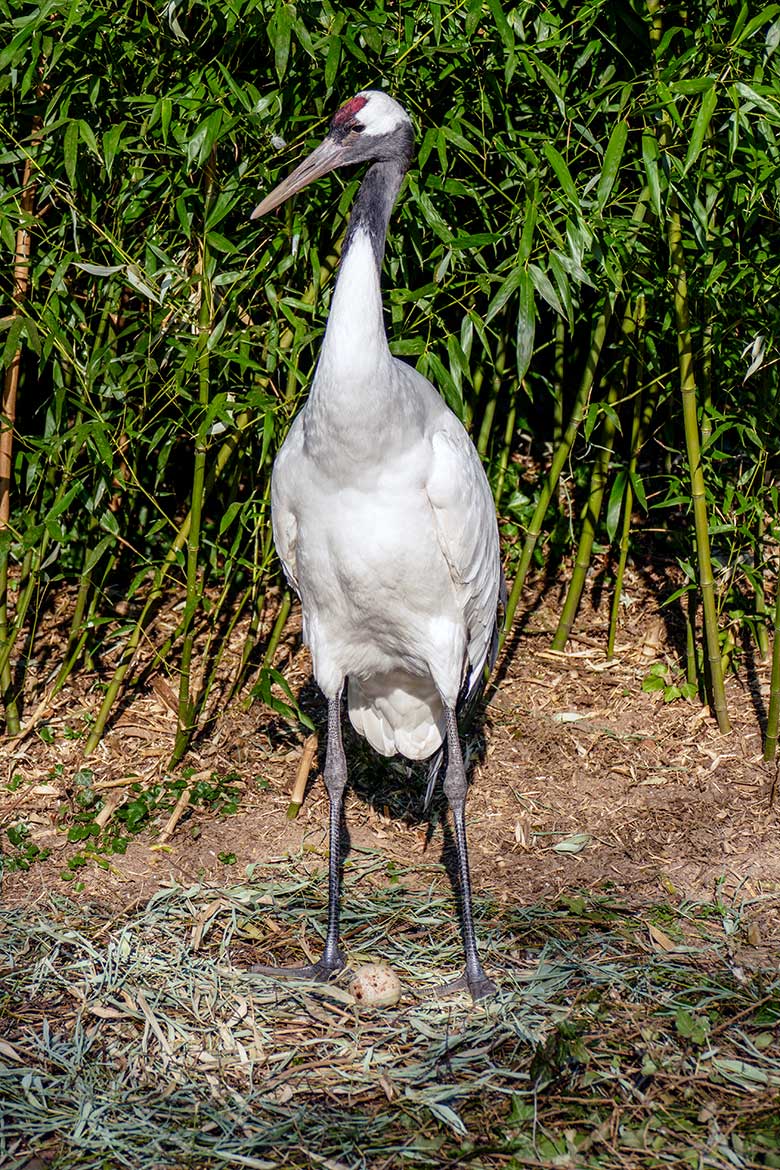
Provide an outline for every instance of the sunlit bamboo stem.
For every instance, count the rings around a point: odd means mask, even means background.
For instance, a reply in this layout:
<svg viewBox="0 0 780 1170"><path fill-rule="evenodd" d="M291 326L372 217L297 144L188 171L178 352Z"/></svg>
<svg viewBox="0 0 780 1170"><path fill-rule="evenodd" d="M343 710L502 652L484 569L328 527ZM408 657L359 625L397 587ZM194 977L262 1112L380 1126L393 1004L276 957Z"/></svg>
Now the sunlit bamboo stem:
<svg viewBox="0 0 780 1170"><path fill-rule="evenodd" d="M602 508L616 432L615 423L612 414L605 414L601 431L601 444L592 469L590 490L583 517L574 565L565 601L551 645L553 650L563 650L569 637L584 588L588 569L590 565L594 540ZM608 403L613 407L618 397L618 387L613 385L609 390Z"/></svg>
<svg viewBox="0 0 780 1170"><path fill-rule="evenodd" d="M22 358L21 341L17 346L5 371L0 409L0 651L9 643L8 576L11 538L10 529L10 508L13 462L13 443L18 389ZM16 232L13 277L13 300L12 321L18 320L20 307L29 290L31 238L29 225L33 217L35 189L32 154L28 154L25 161L20 200L21 222ZM6 727L10 735L18 735L20 728L18 704L12 690L10 662L7 657L0 671L0 687L6 714ZM36 117L31 147L35 148L39 142L40 119Z"/></svg>
<svg viewBox="0 0 780 1170"><path fill-rule="evenodd" d="M633 413L628 470L623 501L618 563L616 569L607 646L607 657L612 658L614 654L624 576L628 556L634 495L633 490L633 479L636 474L639 454L645 433L654 412L658 383L654 383L643 400L641 394L636 396ZM645 368L644 357L644 329L646 317L646 297L641 293L636 298L635 311L637 359L636 372L636 382L641 385Z"/></svg>
<svg viewBox="0 0 780 1170"><path fill-rule="evenodd" d="M195 616L201 597L198 572L202 513L205 489L208 437L203 424L210 400L210 356L208 344L213 320L213 308L211 278L211 257L205 225L216 193L216 147L206 163L204 174L204 226L199 267L198 356L197 362L198 400L201 420L196 430L191 499L191 521L187 539L186 584L186 602L183 620L179 688L178 726L171 763L172 767L183 757L194 729L194 704L191 694L191 667L194 639Z"/></svg>
<svg viewBox="0 0 780 1170"><path fill-rule="evenodd" d="M726 732L730 730L723 677L714 581L712 570L704 476L702 464L697 409L697 397L689 319L687 280L684 259L680 213L676 193L670 194L668 230L670 266L677 331L680 384L683 408L683 418L693 506L700 592L702 599L706 651L712 707L721 731Z"/></svg>
<svg viewBox="0 0 780 1170"><path fill-rule="evenodd" d="M580 426L585 416L589 397L614 307L617 289L609 294L594 327L584 372L566 429L554 455L548 476L543 486L526 535L518 567L508 599L504 626L501 638L502 644L510 630L547 510L565 464L570 455ZM633 212L632 223L636 228L643 222L647 210L648 188L643 188Z"/></svg>
<svg viewBox="0 0 780 1170"><path fill-rule="evenodd" d="M780 721L780 563L779 561L775 586L776 590L774 620L772 665L770 689L770 696L764 752L764 759L768 761L773 760L776 754L778 738L778 725Z"/></svg>

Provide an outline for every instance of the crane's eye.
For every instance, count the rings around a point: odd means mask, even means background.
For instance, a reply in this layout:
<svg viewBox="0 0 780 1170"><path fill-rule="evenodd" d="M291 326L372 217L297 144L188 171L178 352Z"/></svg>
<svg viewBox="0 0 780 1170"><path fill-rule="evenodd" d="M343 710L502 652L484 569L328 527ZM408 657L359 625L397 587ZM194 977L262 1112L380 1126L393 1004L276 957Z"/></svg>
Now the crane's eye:
<svg viewBox="0 0 780 1170"><path fill-rule="evenodd" d="M360 133L364 131L365 128L363 124L356 122L351 125L350 130L356 133Z"/></svg>

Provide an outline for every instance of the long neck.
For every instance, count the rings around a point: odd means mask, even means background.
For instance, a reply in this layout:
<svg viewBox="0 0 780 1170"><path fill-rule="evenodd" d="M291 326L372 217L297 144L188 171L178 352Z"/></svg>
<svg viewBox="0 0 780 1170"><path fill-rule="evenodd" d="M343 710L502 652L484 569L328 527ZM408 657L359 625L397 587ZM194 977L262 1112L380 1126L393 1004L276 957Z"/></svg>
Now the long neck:
<svg viewBox="0 0 780 1170"><path fill-rule="evenodd" d="M384 327L380 278L388 223L405 171L401 162L394 160L372 164L362 183L355 201L345 239L338 278L333 297L320 359L321 371L337 381L363 380L389 356Z"/></svg>

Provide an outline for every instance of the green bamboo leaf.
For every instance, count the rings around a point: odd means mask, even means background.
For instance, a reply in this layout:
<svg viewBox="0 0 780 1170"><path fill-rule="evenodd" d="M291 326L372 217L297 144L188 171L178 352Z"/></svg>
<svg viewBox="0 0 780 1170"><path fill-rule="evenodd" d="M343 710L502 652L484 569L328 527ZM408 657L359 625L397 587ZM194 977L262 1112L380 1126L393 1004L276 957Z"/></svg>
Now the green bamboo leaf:
<svg viewBox="0 0 780 1170"><path fill-rule="evenodd" d="M209 231L206 238L208 243L212 249L222 253L235 254L237 250L233 242L223 235L215 231Z"/></svg>
<svg viewBox="0 0 780 1170"><path fill-rule="evenodd" d="M66 511L77 495L82 492L82 487L81 483L77 481L63 495L58 498L46 514L45 521L47 525L57 519Z"/></svg>
<svg viewBox="0 0 780 1170"><path fill-rule="evenodd" d="M522 382L526 374L533 356L535 335L536 317L534 290L533 282L530 276L525 270L521 270L519 304L516 337L516 358L518 379Z"/></svg>
<svg viewBox="0 0 780 1170"><path fill-rule="evenodd" d="M65 171L71 187L75 186L76 171L78 152L79 126L77 121L70 121L66 128L63 143Z"/></svg>
<svg viewBox="0 0 780 1170"><path fill-rule="evenodd" d="M123 132L127 124L124 120L107 129L102 138L103 157L107 175L111 176L114 161L118 152Z"/></svg>
<svg viewBox="0 0 780 1170"><path fill-rule="evenodd" d="M73 261L74 266L92 275L104 276L108 276L124 270L125 265L100 265L82 261Z"/></svg>
<svg viewBox="0 0 780 1170"><path fill-rule="evenodd" d="M259 460L259 466L263 466L268 456L272 441L276 432L276 428L273 414L271 409L267 409L263 419L263 434L262 447Z"/></svg>
<svg viewBox="0 0 780 1170"><path fill-rule="evenodd" d="M90 573L97 565L108 548L115 544L113 536L106 536L99 541L97 545L90 549L85 560L82 570L84 574Z"/></svg>
<svg viewBox="0 0 780 1170"><path fill-rule="evenodd" d="M293 26L297 39L306 53L315 61L316 57L310 35L303 20L293 18Z"/></svg>
<svg viewBox="0 0 780 1170"><path fill-rule="evenodd" d="M429 196L423 192L420 192L417 201L424 218L429 225L436 233L439 238L448 244L452 241L452 233L445 222L440 213L434 206L433 202Z"/></svg>
<svg viewBox="0 0 780 1170"><path fill-rule="evenodd" d="M708 129L717 105L717 92L714 83L711 88L703 94L700 106L691 135L683 169L683 174L687 172L700 154Z"/></svg>
<svg viewBox="0 0 780 1170"><path fill-rule="evenodd" d="M628 124L623 120L613 129L606 149L597 191L596 204L598 211L602 213L611 194L620 166L628 134Z"/></svg>
<svg viewBox="0 0 780 1170"><path fill-rule="evenodd" d="M478 153L477 147L466 139L464 135L450 127L444 126L442 130L443 135L459 149L465 152L474 154Z"/></svg>
<svg viewBox="0 0 780 1170"><path fill-rule="evenodd" d="M740 31L735 28L735 34L733 35L732 44L736 47L753 34L759 28L768 21L773 21L780 11L780 4L772 4L763 9L748 21Z"/></svg>
<svg viewBox="0 0 780 1170"><path fill-rule="evenodd" d="M240 511L246 506L244 501L238 500L231 503L224 512L220 518L219 531L221 536L229 528Z"/></svg>
<svg viewBox="0 0 780 1170"><path fill-rule="evenodd" d="M763 111L776 119L780 116L780 103L771 101L757 92L754 88L742 82L736 82L736 91L744 98ZM777 91L768 89L766 92L776 94Z"/></svg>
<svg viewBox="0 0 780 1170"><path fill-rule="evenodd" d="M765 58L767 59L774 54L780 42L780 19L775 20L767 31L765 41Z"/></svg>
<svg viewBox="0 0 780 1170"><path fill-rule="evenodd" d="M160 104L161 108L160 117L163 141L167 143L168 136L173 110L173 104L170 98L162 98Z"/></svg>
<svg viewBox="0 0 780 1170"><path fill-rule="evenodd" d="M331 90L337 77L341 55L341 38L335 35L330 38L325 64L324 76L327 89Z"/></svg>
<svg viewBox="0 0 780 1170"><path fill-rule="evenodd" d="M549 254L548 261L567 320L571 324L574 318L574 310L569 279L566 269L558 253L553 251Z"/></svg>
<svg viewBox="0 0 780 1170"><path fill-rule="evenodd" d="M286 4L280 4L268 24L268 35L273 49L275 67L278 78L282 80L287 68L290 51L291 33L295 18L295 14L291 7Z"/></svg>
<svg viewBox="0 0 780 1170"><path fill-rule="evenodd" d="M98 160L102 161L95 134L91 127L84 119L78 121L79 136Z"/></svg>
<svg viewBox="0 0 780 1170"><path fill-rule="evenodd" d="M220 132L223 115L219 108L211 112L199 125L195 132L187 143L187 160L188 166L196 165L202 166L210 154Z"/></svg>
<svg viewBox="0 0 780 1170"><path fill-rule="evenodd" d="M471 37L480 23L483 12L483 5L482 0L468 0L467 12L465 30L467 38Z"/></svg>
<svg viewBox="0 0 780 1170"><path fill-rule="evenodd" d="M2 361L3 368L7 368L14 360L20 345L24 332L24 319L20 316L16 316L11 319L4 347Z"/></svg>
<svg viewBox="0 0 780 1170"><path fill-rule="evenodd" d="M16 242L15 231L7 216L0 211L0 237L2 241L9 253L14 254L16 249Z"/></svg>
<svg viewBox="0 0 780 1170"><path fill-rule="evenodd" d="M439 127L429 127L422 139L417 156L417 162L421 171L424 167L429 157L436 144L440 131Z"/></svg>
<svg viewBox="0 0 780 1170"><path fill-rule="evenodd" d="M634 469L630 473L630 477L633 493L637 502L642 509L647 513L648 506L643 482L639 474Z"/></svg>
<svg viewBox="0 0 780 1170"><path fill-rule="evenodd" d="M495 24L505 48L511 52L514 50L515 41L513 32L507 20L501 0L487 0L487 6L490 10Z"/></svg>
<svg viewBox="0 0 780 1170"><path fill-rule="evenodd" d="M221 191L217 198L212 205L209 211L205 226L206 231L210 231L217 226L234 207L243 193L233 185Z"/></svg>
<svg viewBox="0 0 780 1170"><path fill-rule="evenodd" d="M24 322L24 331L29 349L38 357L41 353L41 346L39 330L32 318L23 318Z"/></svg>
<svg viewBox="0 0 780 1170"><path fill-rule="evenodd" d="M144 277L136 265L128 264L126 270L126 276L128 283L145 297L157 304L161 303L160 293L151 286Z"/></svg>
<svg viewBox="0 0 780 1170"><path fill-rule="evenodd" d="M458 339L454 334L450 334L447 339L447 349L451 376L456 385L462 399L462 381L471 382L471 372L469 363Z"/></svg>
<svg viewBox="0 0 780 1170"><path fill-rule="evenodd" d="M420 371L429 376L441 393L446 402L458 417L462 419L463 409L463 403L462 390L455 382L449 372L435 353L429 351L418 364L429 367Z"/></svg>
<svg viewBox="0 0 780 1170"><path fill-rule="evenodd" d="M603 404L596 402L591 402L588 408L585 418L583 430L586 442L590 442L592 434L601 414Z"/></svg>
<svg viewBox="0 0 780 1170"><path fill-rule="evenodd" d="M565 317L565 314L559 298L546 274L536 264L531 264L527 267L536 290L542 297L560 316Z"/></svg>
<svg viewBox="0 0 780 1170"><path fill-rule="evenodd" d="M620 520L625 493L628 480L626 470L622 469L618 473L611 489L607 507L606 522L606 528L610 542L614 541Z"/></svg>
<svg viewBox="0 0 780 1170"><path fill-rule="evenodd" d="M552 849L558 853L571 854L575 854L579 853L589 845L592 839L591 833L581 832L572 835L553 845Z"/></svg>
<svg viewBox="0 0 780 1170"><path fill-rule="evenodd" d="M521 265L525 264L531 255L534 233L538 215L538 186L534 186L534 190L527 200L524 213L523 228L518 253L517 262Z"/></svg>
<svg viewBox="0 0 780 1170"><path fill-rule="evenodd" d="M574 206L579 210L580 206L576 188L566 163L562 156L550 142L544 141L543 146L543 151L565 193Z"/></svg>
<svg viewBox="0 0 780 1170"><path fill-rule="evenodd" d="M660 174L659 169L660 154L657 140L654 133L650 131L644 131L642 137L642 151L643 163L650 193L653 211L658 219L662 219Z"/></svg>
<svg viewBox="0 0 780 1170"><path fill-rule="evenodd" d="M489 324L492 319L501 311L511 296L520 285L522 279L525 274L522 268L517 267L512 269L507 277L503 281L488 307L485 318L485 324Z"/></svg>

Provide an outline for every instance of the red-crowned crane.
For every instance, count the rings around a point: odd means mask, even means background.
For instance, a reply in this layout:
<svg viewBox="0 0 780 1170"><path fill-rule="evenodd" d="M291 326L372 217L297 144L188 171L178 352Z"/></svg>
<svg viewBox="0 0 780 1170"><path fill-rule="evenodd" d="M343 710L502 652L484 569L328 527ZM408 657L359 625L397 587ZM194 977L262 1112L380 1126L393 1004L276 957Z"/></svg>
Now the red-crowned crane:
<svg viewBox="0 0 780 1170"><path fill-rule="evenodd" d="M257 206L252 219L269 212L311 182L340 166L370 162L352 209L321 351L307 402L294 421L272 469L273 536L287 579L302 599L303 637L311 652L315 677L327 700L328 724L324 778L330 801L329 838L328 923L324 954L311 966L285 969L258 965L251 970L269 975L326 980L345 966L339 946L339 859L341 819L347 767L341 732L340 701L345 683L350 721L379 753L426 760L447 743L444 788L452 812L457 847L465 973L437 992L468 988L475 1001L495 991L479 960L473 923L465 822L466 777L456 718L459 703L478 692L487 660L495 654L497 608L502 582L496 514L486 475L467 432L426 378L390 353L384 327L380 277L389 218L413 152L413 129L406 111L384 92L365 90L337 110L325 140Z"/></svg>

